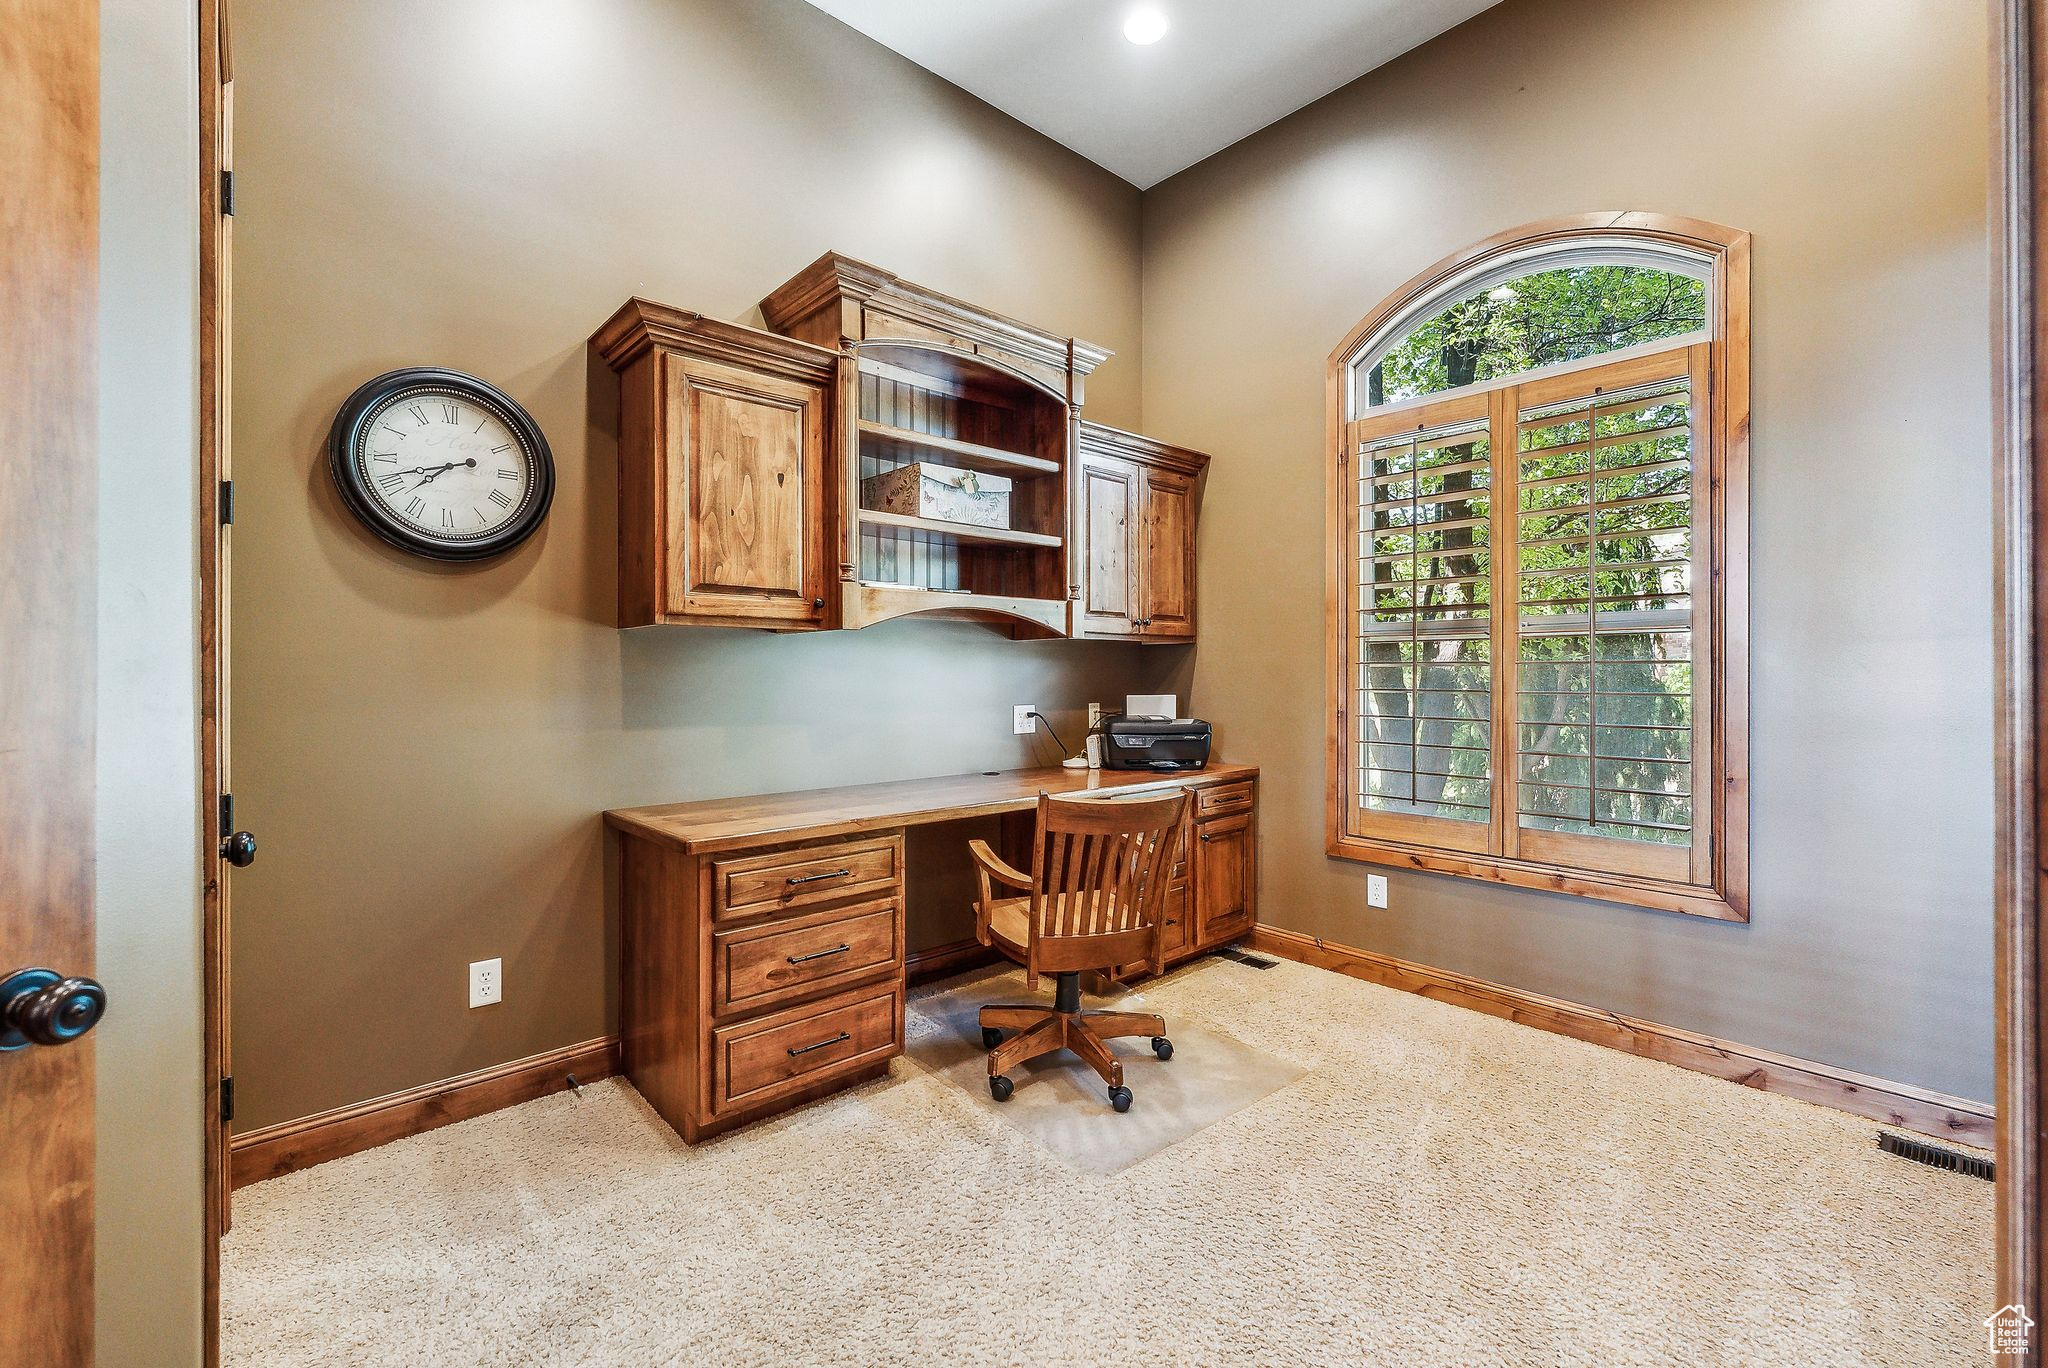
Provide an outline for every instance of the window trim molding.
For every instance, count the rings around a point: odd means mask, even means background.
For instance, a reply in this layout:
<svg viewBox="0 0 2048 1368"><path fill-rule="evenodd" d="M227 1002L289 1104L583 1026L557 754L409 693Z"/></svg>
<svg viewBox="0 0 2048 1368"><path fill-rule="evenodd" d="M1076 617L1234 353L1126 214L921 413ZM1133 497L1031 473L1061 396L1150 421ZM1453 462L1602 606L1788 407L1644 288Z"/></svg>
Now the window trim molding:
<svg viewBox="0 0 2048 1368"><path fill-rule="evenodd" d="M1750 415L1750 234L1701 220L1643 212L1610 211L1549 218L1514 228L1462 249L1413 277L1362 319L1330 354L1326 368L1326 558L1325 819L1327 856L1476 879L1733 922L1748 922L1748 483ZM1533 249L1615 239L1656 240L1710 258L1713 317L1710 321L1710 486L1716 536L1706 574L1712 586L1713 678L1710 682L1717 783L1711 819L1711 879L1700 884L1665 881L1348 834L1346 819L1345 730L1338 718L1345 702L1348 659L1344 586L1350 569L1345 536L1345 433L1351 414L1351 367L1380 337L1383 329L1437 295ZM1426 397L1430 401L1527 382L1535 372ZM1617 353L1544 369L1543 376L1613 362ZM1677 339L1650 345L1660 351Z"/></svg>

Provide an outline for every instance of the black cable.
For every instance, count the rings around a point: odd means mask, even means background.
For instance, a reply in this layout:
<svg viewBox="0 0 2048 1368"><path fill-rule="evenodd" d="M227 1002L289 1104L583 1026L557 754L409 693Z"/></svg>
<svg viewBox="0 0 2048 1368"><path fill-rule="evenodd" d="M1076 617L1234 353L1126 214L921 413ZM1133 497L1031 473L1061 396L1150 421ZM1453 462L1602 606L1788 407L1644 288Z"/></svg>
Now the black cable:
<svg viewBox="0 0 2048 1368"><path fill-rule="evenodd" d="M1066 748L1054 729L1050 719L1043 714L1034 710L1027 714L1045 723L1048 732L1062 751L1064 758L1071 758L1072 753Z"/></svg>

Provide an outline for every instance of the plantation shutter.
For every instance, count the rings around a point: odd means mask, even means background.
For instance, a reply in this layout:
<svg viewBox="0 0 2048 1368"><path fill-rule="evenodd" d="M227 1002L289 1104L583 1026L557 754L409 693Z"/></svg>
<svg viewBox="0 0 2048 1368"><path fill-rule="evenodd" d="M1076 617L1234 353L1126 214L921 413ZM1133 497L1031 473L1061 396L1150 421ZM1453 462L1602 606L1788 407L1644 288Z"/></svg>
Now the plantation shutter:
<svg viewBox="0 0 2048 1368"><path fill-rule="evenodd" d="M1516 389L1515 395L1514 756L1516 783L1511 854L1548 863L1673 879L1690 877L1700 815L1695 680L1708 633L1695 630L1694 564L1705 547L1695 472L1696 397L1686 351L1633 367L1619 366Z"/></svg>
<svg viewBox="0 0 2048 1368"><path fill-rule="evenodd" d="M1710 490L1703 474L1706 345L1696 345L1371 416L1348 424L1347 805L1350 835L1607 874L1683 882L1705 881L1711 830L1710 597L1694 570L1710 564Z"/></svg>
<svg viewBox="0 0 2048 1368"><path fill-rule="evenodd" d="M1357 818L1440 843L1479 851L1487 848L1493 814L1493 584L1492 519L1494 444L1484 404L1439 405L1405 418L1399 431L1373 431L1384 424L1365 424L1356 436L1353 693L1354 788Z"/></svg>

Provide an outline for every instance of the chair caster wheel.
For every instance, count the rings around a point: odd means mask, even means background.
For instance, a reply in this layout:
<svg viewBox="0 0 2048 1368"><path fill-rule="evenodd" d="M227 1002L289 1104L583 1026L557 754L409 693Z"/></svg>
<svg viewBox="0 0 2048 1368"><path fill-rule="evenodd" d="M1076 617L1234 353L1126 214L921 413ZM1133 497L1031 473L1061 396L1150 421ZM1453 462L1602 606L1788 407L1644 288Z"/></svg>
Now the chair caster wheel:
<svg viewBox="0 0 2048 1368"><path fill-rule="evenodd" d="M1128 1087L1118 1086L1109 1089L1108 1095L1114 1110L1118 1113L1125 1113L1130 1109L1133 1099L1133 1094Z"/></svg>
<svg viewBox="0 0 2048 1368"><path fill-rule="evenodd" d="M1165 1037L1161 1036L1151 1038L1151 1046L1158 1059L1162 1061L1170 1060L1174 1052L1174 1048L1170 1040Z"/></svg>
<svg viewBox="0 0 2048 1368"><path fill-rule="evenodd" d="M1003 1037L1000 1029L991 1027L981 1027L981 1037L985 1049L995 1049L1001 1042Z"/></svg>
<svg viewBox="0 0 2048 1368"><path fill-rule="evenodd" d="M999 1075L994 1075L989 1078L989 1086L992 1097L998 1102L1004 1102L1010 1099L1014 1090L1014 1084L1007 1076Z"/></svg>

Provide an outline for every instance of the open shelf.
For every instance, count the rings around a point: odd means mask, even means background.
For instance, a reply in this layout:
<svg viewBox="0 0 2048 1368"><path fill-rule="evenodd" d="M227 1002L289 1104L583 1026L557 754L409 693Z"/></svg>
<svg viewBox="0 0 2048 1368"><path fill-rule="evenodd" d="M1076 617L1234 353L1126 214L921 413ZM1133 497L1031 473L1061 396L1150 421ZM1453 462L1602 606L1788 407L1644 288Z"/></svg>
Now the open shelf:
<svg viewBox="0 0 2048 1368"><path fill-rule="evenodd" d="M1061 536L937 520L861 508L858 513L860 522L873 526L938 534L951 537L963 543L997 546L1059 548L1063 543Z"/></svg>
<svg viewBox="0 0 2048 1368"><path fill-rule="evenodd" d="M939 458L944 464L998 474L1057 474L1062 467L1055 461L950 437L918 432L881 422L863 419L858 424L864 454L884 456L900 461L912 461L932 457Z"/></svg>
<svg viewBox="0 0 2048 1368"><path fill-rule="evenodd" d="M847 473L845 524L850 568L842 624L854 628L909 615L972 619L1003 627L1014 636L1061 636L1068 631L1070 581L1067 548L1071 410L1062 396L1019 372L943 344L892 340L864 342L859 349L858 411L848 416L857 458ZM866 481L926 462L999 476L1009 483L1006 525L992 527L862 506Z"/></svg>

